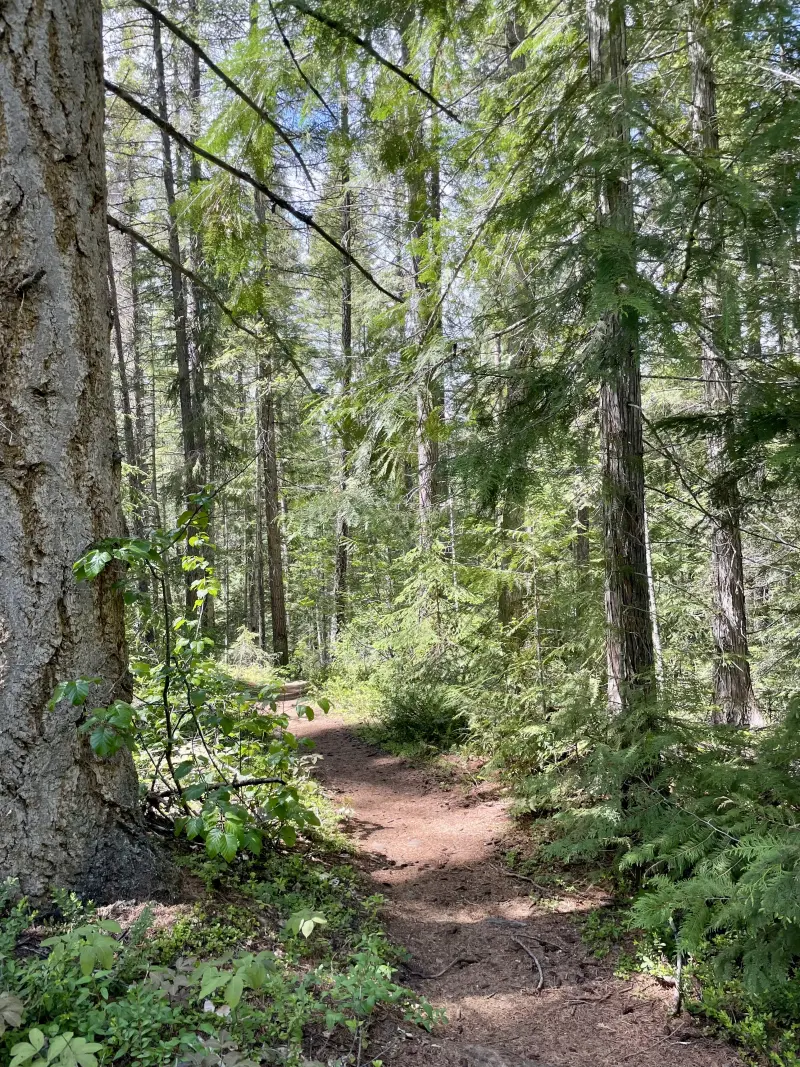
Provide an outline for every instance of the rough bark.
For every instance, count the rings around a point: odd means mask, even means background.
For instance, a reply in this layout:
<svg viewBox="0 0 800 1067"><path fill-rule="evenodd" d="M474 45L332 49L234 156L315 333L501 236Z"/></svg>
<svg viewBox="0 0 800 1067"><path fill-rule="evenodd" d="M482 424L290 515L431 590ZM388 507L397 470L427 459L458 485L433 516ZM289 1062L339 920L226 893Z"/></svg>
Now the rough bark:
<svg viewBox="0 0 800 1067"><path fill-rule="evenodd" d="M638 319L634 308L623 306L606 309L597 325L595 337L600 377L599 410L606 588L605 593L608 705L615 712L625 711L636 697L649 694L653 683L653 650L647 583L644 520L644 488L640 366L638 344ZM624 99L627 89L627 53L624 3L619 0L587 0L590 82L597 91L599 115L597 138L613 139L620 147L616 162L597 168L597 227L615 231L614 240L603 243L611 252L600 251L596 268L599 276L617 278L617 292L622 294L635 275L634 228L630 164L625 158L629 135ZM620 269L620 254L626 254L628 262Z"/></svg>
<svg viewBox="0 0 800 1067"><path fill-rule="evenodd" d="M715 705L713 722L744 726L758 717L751 680L740 521L741 503L738 481L726 457L726 442L723 435L711 434L707 445L708 461L712 484L710 495L711 527L711 561L714 616L712 626L714 645L713 681ZM693 0L689 33L693 129L696 146L705 157L715 160L719 157L719 136L714 69L708 45L705 18L708 0ZM703 280L701 298L705 341L702 346L701 363L706 408L712 413L725 413L733 403L733 385L723 326L722 281L713 268ZM700 240L710 260L719 255L723 244L723 229L718 199L711 197L702 214Z"/></svg>
<svg viewBox="0 0 800 1067"><path fill-rule="evenodd" d="M0 259L0 459L0 801L4 828L0 844L0 878L18 877L23 890L38 900L53 886L67 886L100 899L152 892L159 884L160 867L139 825L136 772L128 752L106 760L96 759L78 728L83 710L59 705L53 713L45 707L57 682L86 674L106 679L90 697L92 703L129 695L122 600L111 573L92 584L76 585L70 566L92 541L121 532L120 464L113 408L110 353L100 1L90 0L5 0L0 11L0 240L5 253Z"/></svg>

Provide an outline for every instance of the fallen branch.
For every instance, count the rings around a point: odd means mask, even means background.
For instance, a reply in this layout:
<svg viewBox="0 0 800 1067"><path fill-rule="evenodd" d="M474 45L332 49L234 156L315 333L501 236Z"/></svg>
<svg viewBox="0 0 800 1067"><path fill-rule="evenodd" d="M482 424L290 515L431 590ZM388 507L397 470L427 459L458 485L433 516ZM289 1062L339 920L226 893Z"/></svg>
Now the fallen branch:
<svg viewBox="0 0 800 1067"><path fill-rule="evenodd" d="M530 877L497 867L498 872L508 877L527 882L531 884L542 893L546 894L551 892L551 891L542 886Z"/></svg>
<svg viewBox="0 0 800 1067"><path fill-rule="evenodd" d="M539 978L536 990L536 992L540 992L544 984L544 978L541 965L536 955L521 941L516 937L512 937L511 940L520 947L533 961L538 972Z"/></svg>
<svg viewBox="0 0 800 1067"><path fill-rule="evenodd" d="M554 949L558 951L567 951L567 947L547 940L537 935L526 933L519 930L517 936L533 940L540 944Z"/></svg>
<svg viewBox="0 0 800 1067"><path fill-rule="evenodd" d="M240 780L232 783L222 782L210 784L203 790L203 794L219 789L238 789L243 787L270 784L278 784L285 785L285 780L268 776L263 778L252 778ZM147 802L154 803L161 799L186 793L192 786L169 789L159 792L151 792L147 794Z"/></svg>
<svg viewBox="0 0 800 1067"><path fill-rule="evenodd" d="M476 958L468 957L458 957L440 971L433 974L426 974L407 968L408 973L417 977L428 980L440 978L454 967L460 964L473 964L479 962Z"/></svg>
<svg viewBox="0 0 800 1067"><path fill-rule="evenodd" d="M566 1003L572 1004L591 1003L600 1003L607 1000L617 992L622 993L631 991L633 987L632 985L621 990L615 990L612 988L609 992L598 997L583 997L573 998Z"/></svg>

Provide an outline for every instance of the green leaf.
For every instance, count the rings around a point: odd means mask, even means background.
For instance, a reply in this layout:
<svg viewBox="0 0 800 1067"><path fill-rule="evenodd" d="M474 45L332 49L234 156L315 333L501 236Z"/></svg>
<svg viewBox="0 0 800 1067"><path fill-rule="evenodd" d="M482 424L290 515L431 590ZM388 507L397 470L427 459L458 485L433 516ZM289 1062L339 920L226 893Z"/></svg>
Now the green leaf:
<svg viewBox="0 0 800 1067"><path fill-rule="evenodd" d="M186 820L185 827L185 831L187 839L192 840L202 834L205 825L202 816L192 816Z"/></svg>
<svg viewBox="0 0 800 1067"><path fill-rule="evenodd" d="M224 846L224 832L222 828L218 826L213 828L207 833L206 840L206 849L209 856L213 858L219 854Z"/></svg>
<svg viewBox="0 0 800 1067"><path fill-rule="evenodd" d="M45 1043L45 1036L43 1032L37 1028L32 1028L28 1034L28 1039L31 1045L38 1051L42 1049Z"/></svg>
<svg viewBox="0 0 800 1067"><path fill-rule="evenodd" d="M108 919L103 919L98 922L97 925L100 929L112 933L122 933L122 928L119 923L114 920Z"/></svg>
<svg viewBox="0 0 800 1067"><path fill-rule="evenodd" d="M287 823L280 827L279 835L282 841L290 848L296 844L297 838L297 833L295 827Z"/></svg>
<svg viewBox="0 0 800 1067"><path fill-rule="evenodd" d="M258 830L252 829L248 829L242 836L241 846L256 856L259 856L261 852L263 843L262 835Z"/></svg>
<svg viewBox="0 0 800 1067"><path fill-rule="evenodd" d="M89 734L89 741L92 749L99 757L104 758L115 754L124 744L123 738L113 726L107 722L99 722Z"/></svg>
<svg viewBox="0 0 800 1067"><path fill-rule="evenodd" d="M186 800L199 800L208 790L208 785L204 783L198 783L187 788L183 791L183 795Z"/></svg>
<svg viewBox="0 0 800 1067"><path fill-rule="evenodd" d="M48 1063L55 1059L66 1048L73 1036L73 1032L65 1032L64 1034L58 1035L51 1040L48 1052L47 1061Z"/></svg>
<svg viewBox="0 0 800 1067"><path fill-rule="evenodd" d="M244 986L243 978L236 974L229 982L225 992L225 1001L233 1010L237 1007L241 999Z"/></svg>
<svg viewBox="0 0 800 1067"><path fill-rule="evenodd" d="M217 990L225 986L230 980L232 976L227 972L221 972L211 966L204 974L198 995L198 999L204 999Z"/></svg>
<svg viewBox="0 0 800 1067"><path fill-rule="evenodd" d="M223 835L223 841L219 851L222 856L227 862L231 862L235 857L239 847L239 843L237 835L233 831L226 830Z"/></svg>
<svg viewBox="0 0 800 1067"><path fill-rule="evenodd" d="M190 773L194 766L194 761L190 760L186 760L180 764L175 770L174 778L179 781Z"/></svg>
<svg viewBox="0 0 800 1067"><path fill-rule="evenodd" d="M91 945L84 945L80 952L79 961L81 972L84 976L91 974L95 966L97 957L95 948Z"/></svg>

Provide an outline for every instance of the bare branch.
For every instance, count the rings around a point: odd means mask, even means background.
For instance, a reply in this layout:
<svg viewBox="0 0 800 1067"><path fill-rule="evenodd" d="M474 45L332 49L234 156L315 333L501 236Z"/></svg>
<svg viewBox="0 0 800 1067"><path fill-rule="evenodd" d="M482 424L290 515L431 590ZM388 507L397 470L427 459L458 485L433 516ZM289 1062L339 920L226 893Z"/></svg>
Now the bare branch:
<svg viewBox="0 0 800 1067"><path fill-rule="evenodd" d="M264 341L264 336L246 325L235 315L213 288L206 283L200 275L172 258L169 254L156 246L140 233L111 215L107 214L108 225L131 238L157 258L166 264L177 269L208 295L238 329L257 340ZM282 339L271 329L274 339L278 341L286 357L309 390L314 394L318 392L310 382Z"/></svg>
<svg viewBox="0 0 800 1067"><path fill-rule="evenodd" d="M334 121L337 121L336 116L330 107L305 73L295 55L290 42L284 31L279 19L278 15L271 0L268 0L268 5L274 22L283 43L295 67L301 78L315 97L316 97Z"/></svg>
<svg viewBox="0 0 800 1067"><path fill-rule="evenodd" d="M244 779L230 783L226 782L219 782L208 785L203 792L207 793L219 789L238 789L244 787L268 784L277 784L286 785L283 779L271 777ZM188 789L193 787L188 786L184 788L175 788L157 792L151 792L147 794L147 801L152 803L167 797L185 794Z"/></svg>

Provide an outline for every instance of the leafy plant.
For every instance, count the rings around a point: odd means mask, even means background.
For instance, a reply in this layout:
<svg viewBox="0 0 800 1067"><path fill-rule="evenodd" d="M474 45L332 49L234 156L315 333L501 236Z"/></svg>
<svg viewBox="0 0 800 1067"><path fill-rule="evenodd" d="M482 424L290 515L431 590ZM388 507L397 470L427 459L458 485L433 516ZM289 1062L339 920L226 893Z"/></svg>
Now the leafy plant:
<svg viewBox="0 0 800 1067"><path fill-rule="evenodd" d="M313 830L320 824L315 812L301 801L296 779L303 763L303 748L288 730L288 716L277 711L278 682L258 689L238 682L220 670L211 656L214 641L201 630L205 601L218 595L218 585L206 552L209 509L215 493L210 487L190 498L190 506L172 530L156 530L147 538L115 537L94 545L74 564L77 579L94 580L109 567L122 568L126 599L140 609L151 635L151 648L160 645L160 657L138 658L133 664L137 695L132 703L121 699L85 712L80 728L98 759L112 758L123 746L138 755L141 771L152 779L144 799L149 809L171 820L178 834L203 841L208 854L230 863L242 849L257 856L266 840L293 846L299 833ZM184 573L192 576L196 615L172 615L167 587L177 548L186 548L177 558ZM58 683L50 707L62 702L84 709L93 688L103 684L98 677L83 677ZM161 589L161 618L155 617L149 588ZM297 714L313 716L313 709L301 704Z"/></svg>

